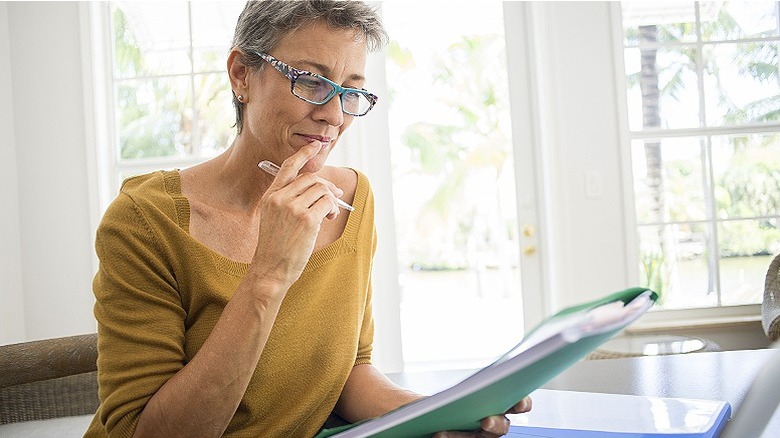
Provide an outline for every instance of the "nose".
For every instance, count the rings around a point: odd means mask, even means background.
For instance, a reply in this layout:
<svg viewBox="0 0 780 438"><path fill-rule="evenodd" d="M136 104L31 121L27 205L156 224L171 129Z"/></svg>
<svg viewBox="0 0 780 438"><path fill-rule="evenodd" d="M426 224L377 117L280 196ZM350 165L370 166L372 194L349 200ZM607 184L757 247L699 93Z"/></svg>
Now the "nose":
<svg viewBox="0 0 780 438"><path fill-rule="evenodd" d="M345 115L342 110L341 101L341 95L335 94L327 103L320 105L314 105L313 117L319 121L323 121L332 126L341 126L344 122L344 117Z"/></svg>

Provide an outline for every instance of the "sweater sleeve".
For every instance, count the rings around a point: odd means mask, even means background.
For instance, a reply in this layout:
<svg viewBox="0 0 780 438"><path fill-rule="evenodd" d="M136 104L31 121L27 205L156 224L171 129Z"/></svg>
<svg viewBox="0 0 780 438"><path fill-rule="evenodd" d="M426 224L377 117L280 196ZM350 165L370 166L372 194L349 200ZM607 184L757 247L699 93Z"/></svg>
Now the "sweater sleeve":
<svg viewBox="0 0 780 438"><path fill-rule="evenodd" d="M376 228L374 222L374 210L373 193L369 188L367 191L365 213L366 217L369 221L369 225L365 229L367 234L364 238L366 242L370 242L369 260L368 267L368 274L366 302L361 325L358 348L355 365L366 364L370 364L372 360L374 333L373 306L372 300L373 290L373 263L377 246L377 237Z"/></svg>
<svg viewBox="0 0 780 438"><path fill-rule="evenodd" d="M98 416L108 436L129 437L134 433L139 415L149 400L163 384L184 366L184 323L185 313L170 264L149 220L139 206L126 194L120 194L105 214L96 234L96 250L100 263L93 285L96 302L94 311L98 324L98 375L101 406Z"/></svg>
<svg viewBox="0 0 780 438"><path fill-rule="evenodd" d="M358 349L356 357L355 365L365 364L369 364L373 361L371 359L373 348L374 326L372 313L371 294L371 289L369 286L369 299L365 311L360 333Z"/></svg>

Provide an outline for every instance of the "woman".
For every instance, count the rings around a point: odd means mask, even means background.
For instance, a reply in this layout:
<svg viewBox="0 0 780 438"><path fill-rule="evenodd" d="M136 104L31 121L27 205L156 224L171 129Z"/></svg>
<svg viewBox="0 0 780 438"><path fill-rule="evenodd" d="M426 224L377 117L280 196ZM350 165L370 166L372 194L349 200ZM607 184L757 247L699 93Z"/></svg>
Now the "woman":
<svg viewBox="0 0 780 438"><path fill-rule="evenodd" d="M375 242L372 193L365 176L353 170L325 166L326 159L354 118L368 113L377 98L363 89L367 50L379 47L386 37L376 14L362 2L264 1L248 3L240 16L227 65L237 113L237 138L222 155L189 169L144 175L128 179L98 228L96 247L101 264L94 282L99 338L99 374L101 405L86 436L205 436L304 437L315 435L332 412L352 422L380 415L422 397L394 385L370 364L373 332L370 274ZM509 429L505 416L485 418L478 436L499 436ZM257 167L262 160L282 165L275 177ZM523 400L513 411L530 410L530 400ZM339 207L339 200L355 206L352 213Z"/></svg>

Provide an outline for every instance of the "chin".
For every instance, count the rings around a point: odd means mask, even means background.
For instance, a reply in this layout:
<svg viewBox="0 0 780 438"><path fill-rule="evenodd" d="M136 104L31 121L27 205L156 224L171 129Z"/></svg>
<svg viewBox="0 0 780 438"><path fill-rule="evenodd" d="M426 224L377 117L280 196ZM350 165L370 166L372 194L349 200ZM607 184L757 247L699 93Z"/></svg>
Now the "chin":
<svg viewBox="0 0 780 438"><path fill-rule="evenodd" d="M331 149L327 148L322 151L309 160L306 166L311 166L315 169L320 170L328 165L327 161L328 161Z"/></svg>

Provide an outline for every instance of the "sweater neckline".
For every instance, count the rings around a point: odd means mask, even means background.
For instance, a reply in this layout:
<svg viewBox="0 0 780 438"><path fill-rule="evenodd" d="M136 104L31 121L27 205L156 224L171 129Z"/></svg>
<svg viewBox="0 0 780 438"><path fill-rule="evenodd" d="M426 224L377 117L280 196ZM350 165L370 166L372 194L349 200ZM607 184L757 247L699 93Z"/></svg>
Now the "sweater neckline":
<svg viewBox="0 0 780 438"><path fill-rule="evenodd" d="M365 213L365 209L368 196L368 187L365 175L355 169L349 168L357 174L358 179L353 203L354 211L350 212L345 228L341 235L334 241L313 253L304 269L304 273L314 270L341 254L355 251L357 246L357 237L361 219ZM189 235L189 227L191 210L189 200L182 194L180 169L162 171L166 191L173 201L179 226ZM231 259L210 248L190 235L190 238L210 254L219 268L225 272L233 275L242 276L248 272L249 264Z"/></svg>

